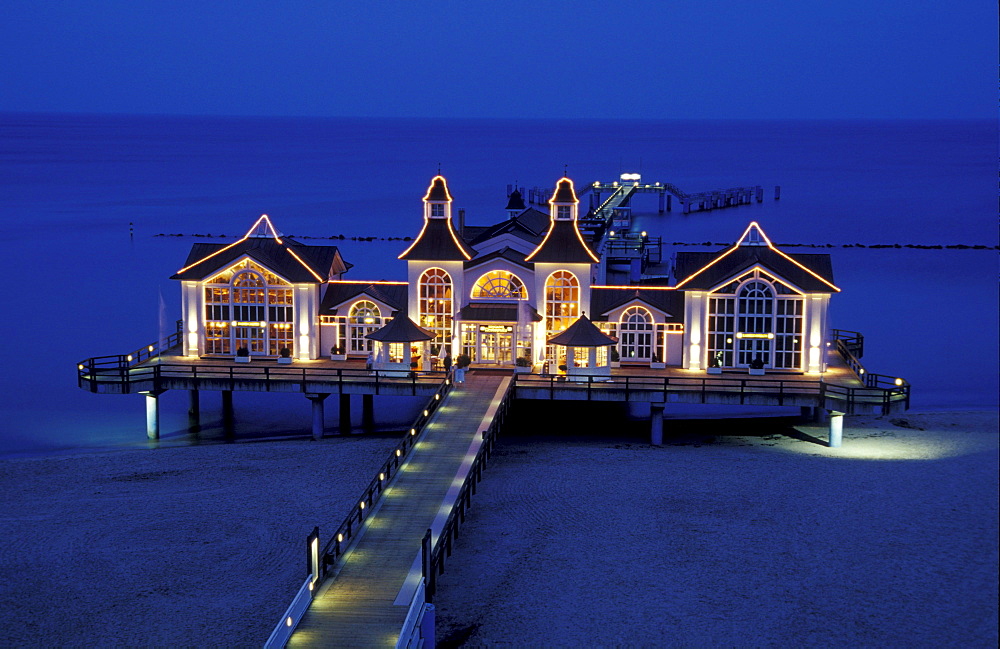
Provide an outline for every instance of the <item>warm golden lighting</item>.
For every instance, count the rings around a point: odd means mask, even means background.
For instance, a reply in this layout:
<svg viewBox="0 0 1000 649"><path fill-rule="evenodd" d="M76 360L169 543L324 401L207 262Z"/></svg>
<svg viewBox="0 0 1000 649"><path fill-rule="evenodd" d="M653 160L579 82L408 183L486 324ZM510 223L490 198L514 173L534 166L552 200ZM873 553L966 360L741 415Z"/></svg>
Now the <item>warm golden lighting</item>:
<svg viewBox="0 0 1000 649"><path fill-rule="evenodd" d="M291 627L293 623L293 620L291 616L288 616L285 621L287 627Z"/></svg>
<svg viewBox="0 0 1000 649"><path fill-rule="evenodd" d="M133 360L133 356L131 354L127 356L127 361L131 361L130 362Z"/></svg>
<svg viewBox="0 0 1000 649"><path fill-rule="evenodd" d="M415 428L411 428L410 434L412 435L410 436L415 436L416 434L416 430Z"/></svg>
<svg viewBox="0 0 1000 649"><path fill-rule="evenodd" d="M338 543L343 541L343 537L344 538L342 533L338 533L337 538Z"/></svg>
<svg viewBox="0 0 1000 649"><path fill-rule="evenodd" d="M429 415L429 411L425 409L423 412L423 416L426 417Z"/></svg>
<svg viewBox="0 0 1000 649"><path fill-rule="evenodd" d="M382 481L385 479L385 475L384 472L380 472L379 476L379 480Z"/></svg>
<svg viewBox="0 0 1000 649"><path fill-rule="evenodd" d="M84 365L80 364L79 363L78 368L80 371L84 370Z"/></svg>
<svg viewBox="0 0 1000 649"><path fill-rule="evenodd" d="M440 395L436 393L434 396L436 401L440 399Z"/></svg>
<svg viewBox="0 0 1000 649"><path fill-rule="evenodd" d="M363 500L362 502L360 502L359 507L362 511L365 508L366 504Z"/></svg>
<svg viewBox="0 0 1000 649"><path fill-rule="evenodd" d="M153 345L149 345L148 347L148 351L151 352L155 351L154 350L154 346Z"/></svg>
<svg viewBox="0 0 1000 649"><path fill-rule="evenodd" d="M902 386L904 382L903 379L899 378L896 378L895 381L895 385L898 386Z"/></svg>
<svg viewBox="0 0 1000 649"><path fill-rule="evenodd" d="M396 452L395 451L397 457L401 456L401 450L397 449Z"/></svg>

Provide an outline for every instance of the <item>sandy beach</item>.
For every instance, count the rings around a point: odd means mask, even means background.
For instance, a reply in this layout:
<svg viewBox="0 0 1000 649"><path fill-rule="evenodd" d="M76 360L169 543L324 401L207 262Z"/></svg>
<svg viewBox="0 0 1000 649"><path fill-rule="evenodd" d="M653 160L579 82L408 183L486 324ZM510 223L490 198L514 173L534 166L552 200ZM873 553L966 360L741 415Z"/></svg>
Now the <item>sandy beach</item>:
<svg viewBox="0 0 1000 649"><path fill-rule="evenodd" d="M592 439L532 441L528 434L506 437L482 484L436 597L438 639L445 646L844 646L995 647L997 638L997 415L993 411L848 418L842 449L829 449L809 439L826 437L824 428L797 427L796 437L779 434L756 436L722 435L706 421L703 434L689 432L664 447Z"/></svg>
<svg viewBox="0 0 1000 649"><path fill-rule="evenodd" d="M0 591L0 646L262 646L306 575L305 538L316 524L329 537L398 439L393 437L360 437L180 447L0 461L0 572L5 576Z"/></svg>
<svg viewBox="0 0 1000 649"><path fill-rule="evenodd" d="M475 646L848 646L994 646L997 632L997 415L984 413L905 414L894 418L849 418L842 449L829 449L810 440L825 435L823 428L798 427L796 434L735 435L707 423L656 448L635 440L533 438L528 431L505 437L476 497L437 596L438 639ZM3 572L1 645L21 646L261 646L304 575L304 538L314 525L331 532L390 448L396 437L357 437L168 448L0 461L0 566Z"/></svg>

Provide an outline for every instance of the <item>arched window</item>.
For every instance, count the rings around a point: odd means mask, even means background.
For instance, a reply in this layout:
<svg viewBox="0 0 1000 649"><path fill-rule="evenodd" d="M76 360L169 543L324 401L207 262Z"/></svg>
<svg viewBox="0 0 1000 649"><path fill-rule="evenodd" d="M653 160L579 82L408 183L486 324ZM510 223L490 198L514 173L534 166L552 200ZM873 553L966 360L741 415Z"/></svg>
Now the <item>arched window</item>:
<svg viewBox="0 0 1000 649"><path fill-rule="evenodd" d="M367 300L362 300L353 304L349 310L348 323L348 337L350 341L350 352L367 352L373 350L373 342L364 337L382 327L382 320L380 310L376 304Z"/></svg>
<svg viewBox="0 0 1000 649"><path fill-rule="evenodd" d="M652 357L653 323L652 316L649 311L642 307L634 306L623 311L620 323L620 358L631 360L648 360Z"/></svg>
<svg viewBox="0 0 1000 649"><path fill-rule="evenodd" d="M771 366L771 341L773 337L774 292L769 284L759 279L748 282L740 289L737 300L737 336L739 340L737 365L748 366L752 360L760 358L766 366Z"/></svg>
<svg viewBox="0 0 1000 649"><path fill-rule="evenodd" d="M254 262L244 260L208 281L204 286L205 304L205 353L210 354L231 354L242 348L248 349L251 354L277 356L283 347L294 351L293 328L293 290L289 284Z"/></svg>
<svg viewBox="0 0 1000 649"><path fill-rule="evenodd" d="M545 285L545 303L546 325L547 332L550 336L563 330L573 323L579 316L580 289L578 280L574 274L568 271L556 271L549 276Z"/></svg>
<svg viewBox="0 0 1000 649"><path fill-rule="evenodd" d="M418 283L419 289L419 325L435 333L435 337L430 343L435 346L450 343L452 334L452 280L447 272L438 268L433 268L426 271L421 275Z"/></svg>
<svg viewBox="0 0 1000 649"><path fill-rule="evenodd" d="M477 281L472 293L472 298L518 300L527 299L527 294L523 282L516 275L504 270L495 270L482 275Z"/></svg>

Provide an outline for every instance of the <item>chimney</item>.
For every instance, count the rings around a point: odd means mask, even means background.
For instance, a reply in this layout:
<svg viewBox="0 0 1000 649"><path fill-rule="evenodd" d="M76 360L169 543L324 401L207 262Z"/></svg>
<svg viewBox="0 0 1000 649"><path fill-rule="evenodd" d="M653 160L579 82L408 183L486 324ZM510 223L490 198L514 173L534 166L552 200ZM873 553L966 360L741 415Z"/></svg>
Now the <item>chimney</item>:
<svg viewBox="0 0 1000 649"><path fill-rule="evenodd" d="M459 236L464 237L465 217L465 209L461 207L458 211L458 230Z"/></svg>

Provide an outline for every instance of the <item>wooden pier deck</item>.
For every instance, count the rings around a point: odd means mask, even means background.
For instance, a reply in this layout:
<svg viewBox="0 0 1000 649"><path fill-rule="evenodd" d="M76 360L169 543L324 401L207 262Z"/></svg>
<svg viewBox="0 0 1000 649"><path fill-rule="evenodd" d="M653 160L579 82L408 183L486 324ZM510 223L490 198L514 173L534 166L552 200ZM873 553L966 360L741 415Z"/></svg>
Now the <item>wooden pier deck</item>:
<svg viewBox="0 0 1000 649"><path fill-rule="evenodd" d="M386 647L395 645L420 581L421 569L420 556L422 538L429 528L436 537L450 511L458 490L482 441L481 433L488 427L511 378L498 374L470 372L466 382L449 394L425 429L409 460L386 491L378 507L367 519L363 533L335 575L320 589L287 646Z"/></svg>

